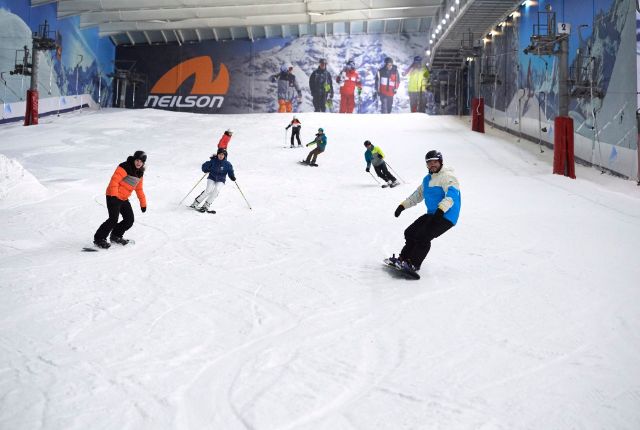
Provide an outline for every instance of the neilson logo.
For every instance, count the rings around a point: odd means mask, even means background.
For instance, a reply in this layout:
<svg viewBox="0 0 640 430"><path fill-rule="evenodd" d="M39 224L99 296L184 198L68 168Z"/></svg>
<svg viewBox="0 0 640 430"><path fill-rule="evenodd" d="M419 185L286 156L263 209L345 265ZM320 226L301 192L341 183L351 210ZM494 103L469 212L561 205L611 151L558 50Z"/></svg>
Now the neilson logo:
<svg viewBox="0 0 640 430"><path fill-rule="evenodd" d="M145 103L145 107L176 108L206 108L221 107L229 87L229 72L224 64L220 64L219 71L215 79L213 63L209 56L201 56L189 59L173 67L158 80L153 87ZM195 76L195 80L189 96L177 95L179 88L190 76Z"/></svg>

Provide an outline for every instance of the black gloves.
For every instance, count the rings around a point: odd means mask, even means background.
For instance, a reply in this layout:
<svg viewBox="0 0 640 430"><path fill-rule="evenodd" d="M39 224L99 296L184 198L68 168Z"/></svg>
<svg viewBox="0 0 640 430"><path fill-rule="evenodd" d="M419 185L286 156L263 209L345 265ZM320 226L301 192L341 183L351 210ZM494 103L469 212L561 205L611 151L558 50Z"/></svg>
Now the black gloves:
<svg viewBox="0 0 640 430"><path fill-rule="evenodd" d="M370 172L370 168L368 166L366 169L366 172Z"/></svg>
<svg viewBox="0 0 640 430"><path fill-rule="evenodd" d="M380 160L381 159L383 158L381 154L377 154L377 156Z"/></svg>
<svg viewBox="0 0 640 430"><path fill-rule="evenodd" d="M404 206L401 204L400 204L395 211L394 215L396 216L394 217L399 217L403 210L405 210Z"/></svg>
<svg viewBox="0 0 640 430"><path fill-rule="evenodd" d="M146 205L145 207L141 207L141 210L143 213L146 212L147 208Z"/></svg>

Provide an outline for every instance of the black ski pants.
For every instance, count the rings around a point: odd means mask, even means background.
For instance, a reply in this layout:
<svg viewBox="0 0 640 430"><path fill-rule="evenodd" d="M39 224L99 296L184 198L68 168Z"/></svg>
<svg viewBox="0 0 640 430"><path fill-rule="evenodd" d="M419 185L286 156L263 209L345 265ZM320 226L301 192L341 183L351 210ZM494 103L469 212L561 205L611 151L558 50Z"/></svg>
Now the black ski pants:
<svg viewBox="0 0 640 430"><path fill-rule="evenodd" d="M378 176L386 182L392 181L396 181L396 179L389 171L386 165L386 163L382 163L382 164L378 166L374 166L374 170L375 170Z"/></svg>
<svg viewBox="0 0 640 430"><path fill-rule="evenodd" d="M314 111L317 112L325 112L326 110L327 94L314 94L313 97Z"/></svg>
<svg viewBox="0 0 640 430"><path fill-rule="evenodd" d="M292 128L291 141L291 146L294 146L294 137L296 138L299 146L301 146L300 133L300 128Z"/></svg>
<svg viewBox="0 0 640 430"><path fill-rule="evenodd" d="M436 217L430 214L425 214L414 221L404 232L405 238L405 244L400 254L401 259L409 261L419 270L430 249L432 240L438 237L454 226L449 220L442 217Z"/></svg>
<svg viewBox="0 0 640 430"><path fill-rule="evenodd" d="M106 196L106 201L109 218L99 227L94 236L94 240L106 240L110 233L114 236L122 237L125 232L132 227L134 220L134 214L130 202L127 200L123 201L114 196ZM122 215L122 221L118 223L119 215Z"/></svg>

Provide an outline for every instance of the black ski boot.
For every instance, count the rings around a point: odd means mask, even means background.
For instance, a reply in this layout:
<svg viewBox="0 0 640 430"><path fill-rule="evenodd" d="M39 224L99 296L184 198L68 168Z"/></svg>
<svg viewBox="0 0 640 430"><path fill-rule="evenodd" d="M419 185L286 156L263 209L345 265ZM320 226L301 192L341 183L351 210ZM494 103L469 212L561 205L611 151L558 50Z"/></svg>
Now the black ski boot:
<svg viewBox="0 0 640 430"><path fill-rule="evenodd" d="M129 240L122 238L124 237L111 235L110 237L110 241L113 243L115 243L124 246L128 244L129 242Z"/></svg>
<svg viewBox="0 0 640 430"><path fill-rule="evenodd" d="M104 239L99 239L101 240L94 240L93 242L96 247L104 249L107 249L112 245Z"/></svg>

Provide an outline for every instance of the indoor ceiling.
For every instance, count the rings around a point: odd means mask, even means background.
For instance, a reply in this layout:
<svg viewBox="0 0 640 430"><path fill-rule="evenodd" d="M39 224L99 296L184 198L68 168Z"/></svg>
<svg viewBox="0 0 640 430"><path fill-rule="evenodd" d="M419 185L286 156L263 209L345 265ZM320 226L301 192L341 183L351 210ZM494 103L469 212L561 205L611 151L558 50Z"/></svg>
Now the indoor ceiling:
<svg viewBox="0 0 640 430"><path fill-rule="evenodd" d="M101 36L108 37L117 45L184 43L195 43L205 40L252 40L282 37L349 35L387 33L425 33L432 40L427 48L432 66L440 68L460 67L468 53L464 51L463 40L471 34L476 44L498 22L519 6L522 0L264 0L31 0L32 7L57 2L58 18L79 16L81 28L97 28Z"/></svg>
<svg viewBox="0 0 640 430"><path fill-rule="evenodd" d="M245 39L252 40L277 37L320 36L382 33L427 32L432 20L443 0L345 0L341 1L321 0L58 0L58 18L80 16L80 28L98 28L100 35L110 37L116 45L168 43L190 43L205 40L230 40ZM50 0L31 0L32 6L53 2Z"/></svg>

